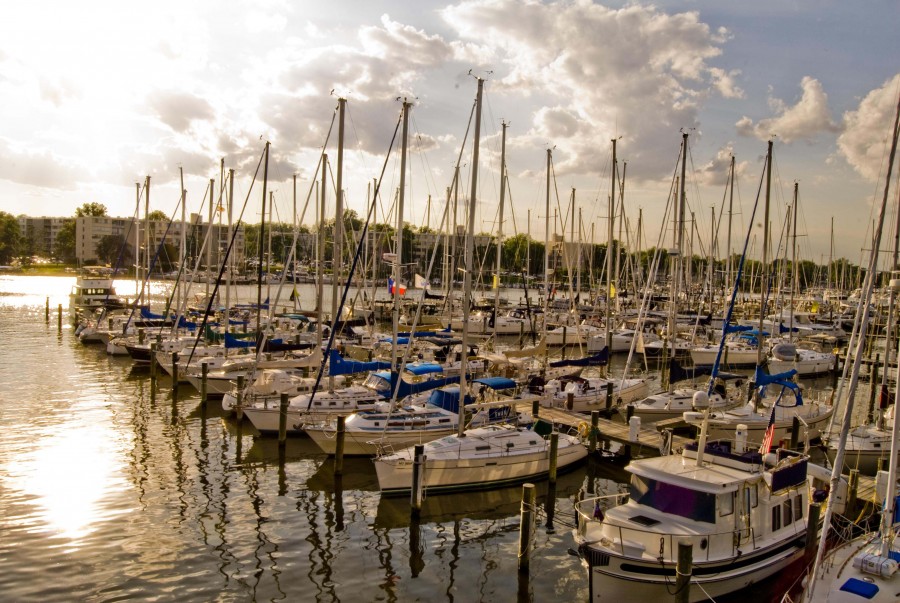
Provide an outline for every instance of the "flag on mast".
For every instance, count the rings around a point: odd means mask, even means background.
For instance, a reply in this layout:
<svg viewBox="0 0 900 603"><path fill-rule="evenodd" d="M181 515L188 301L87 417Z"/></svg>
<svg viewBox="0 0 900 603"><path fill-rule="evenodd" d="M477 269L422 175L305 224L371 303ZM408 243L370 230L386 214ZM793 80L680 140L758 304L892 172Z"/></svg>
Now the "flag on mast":
<svg viewBox="0 0 900 603"><path fill-rule="evenodd" d="M777 402L772 404L772 409L766 431L759 450L760 454L764 455L769 453L774 436L775 426L775 415L777 404Z"/></svg>

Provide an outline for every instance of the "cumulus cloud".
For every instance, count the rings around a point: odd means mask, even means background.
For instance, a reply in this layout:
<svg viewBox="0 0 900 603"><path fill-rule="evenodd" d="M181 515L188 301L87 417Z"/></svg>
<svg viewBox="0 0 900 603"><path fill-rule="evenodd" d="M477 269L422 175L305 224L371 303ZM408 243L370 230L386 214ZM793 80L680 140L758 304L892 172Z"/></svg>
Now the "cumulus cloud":
<svg viewBox="0 0 900 603"><path fill-rule="evenodd" d="M728 183L731 161L734 154L733 142L728 144L718 149L715 156L702 165L695 169L694 173L696 179L699 184L709 186L724 186ZM735 161L735 180L739 180L741 176L745 174L750 165L748 161Z"/></svg>
<svg viewBox="0 0 900 603"><path fill-rule="evenodd" d="M837 139L839 153L856 171L865 177L875 179L883 172L889 146L891 129L896 111L898 94L900 90L900 73L886 81L881 87L868 93L862 100L856 110L846 112L843 116L843 132Z"/></svg>
<svg viewBox="0 0 900 603"><path fill-rule="evenodd" d="M597 171L597 148L607 148L613 135L620 134L634 161L633 177L659 177L671 169L673 152L677 153L679 129L698 126L698 110L704 100L715 93L733 99L744 93L737 85L739 73L715 67L710 62L722 53L720 46L730 37L726 29L711 31L695 11L669 15L652 6L629 5L617 10L589 2L545 2L510 0L468 0L442 10L442 16L461 39L492 48L479 54L493 57L506 68L503 76L493 84L495 90L512 95L545 95L560 105L551 112L539 110L534 113L531 136L542 137L548 125L547 119L561 109L578 119L580 126L554 130L554 143L559 149L558 173L588 173ZM667 134L674 140L670 148L658 143ZM453 47L459 52L462 42Z"/></svg>
<svg viewBox="0 0 900 603"><path fill-rule="evenodd" d="M737 131L740 135L754 137L760 140L766 140L776 134L781 142L790 143L796 141L810 141L823 132L837 133L841 128L832 120L828 104L828 98L819 81L806 75L801 82L802 93L800 98L793 106L780 99L770 95L769 106L778 116L762 119L756 125L750 117L744 115L736 124Z"/></svg>
<svg viewBox="0 0 900 603"><path fill-rule="evenodd" d="M21 184L50 188L65 189L69 190L74 189L81 176L84 172L78 166L68 163L47 151L36 152L28 149L16 148L8 140L0 139L0 179L7 180Z"/></svg>
<svg viewBox="0 0 900 603"><path fill-rule="evenodd" d="M148 104L151 110L155 111L160 121L167 125L176 132L181 133L186 132L194 120L211 120L215 117L213 107L207 100L189 93L166 91L157 91L148 98Z"/></svg>

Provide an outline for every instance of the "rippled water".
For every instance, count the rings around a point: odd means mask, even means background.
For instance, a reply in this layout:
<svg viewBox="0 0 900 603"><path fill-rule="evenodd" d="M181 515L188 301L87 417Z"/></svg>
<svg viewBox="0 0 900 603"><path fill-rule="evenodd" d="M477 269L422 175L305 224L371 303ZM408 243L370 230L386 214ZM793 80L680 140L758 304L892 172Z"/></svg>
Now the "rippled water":
<svg viewBox="0 0 900 603"><path fill-rule="evenodd" d="M173 401L170 381L160 378L158 391L152 391L148 373L133 369L130 361L78 343L66 318L61 333L57 331L56 304L66 305L72 278L0 276L0 599L14 601L115 601L123 599L197 601L438 601L587 600L587 571L566 550L574 544L567 523L574 496L585 478L585 468L561 477L556 495L556 530L538 529L530 579L520 580L516 568L520 487L482 493L428 497L420 522L411 522L407 499L381 499L371 461L347 458L344 477L336 483L330 462L305 438L290 438L282 462L275 439L255 437L252 427L224 419L217 401L203 408L195 391L183 385ZM45 301L50 297L50 321L45 323ZM546 484L538 488L543 505Z"/></svg>

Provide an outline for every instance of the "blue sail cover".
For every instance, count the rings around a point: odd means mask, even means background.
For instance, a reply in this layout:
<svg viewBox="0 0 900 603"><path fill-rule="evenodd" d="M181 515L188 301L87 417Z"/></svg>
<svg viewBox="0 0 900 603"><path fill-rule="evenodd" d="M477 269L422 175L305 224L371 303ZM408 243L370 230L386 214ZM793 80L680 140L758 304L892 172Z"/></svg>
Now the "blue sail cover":
<svg viewBox="0 0 900 603"><path fill-rule="evenodd" d="M403 368L408 372L417 376L425 375L429 374L442 373L443 369L441 365L436 363L417 363L415 364L408 364Z"/></svg>
<svg viewBox="0 0 900 603"><path fill-rule="evenodd" d="M180 316L178 323L178 328L185 328L192 332L192 331L196 330L197 326L196 322L187 321L184 316Z"/></svg>
<svg viewBox="0 0 900 603"><path fill-rule="evenodd" d="M565 367L570 366L574 367L595 366L604 366L608 363L609 357L609 353L608 348L605 348L597 354L579 359L563 360L555 361L550 363L550 367Z"/></svg>
<svg viewBox="0 0 900 603"><path fill-rule="evenodd" d="M731 334L731 333L751 331L754 327L747 325L742 325L736 324L732 325L730 324L724 326L725 333Z"/></svg>
<svg viewBox="0 0 900 603"><path fill-rule="evenodd" d="M389 369L392 363L384 361L366 361L346 360L337 350L331 349L329 357L329 364L328 371L330 376L334 376Z"/></svg>
<svg viewBox="0 0 900 603"><path fill-rule="evenodd" d="M799 385L790 379L797 374L797 369L792 369L785 372L774 375L765 374L760 366L757 366L754 376L755 387L759 388L760 394L764 393L765 389L768 385L775 385L790 389L794 392L797 405L803 405L802 394Z"/></svg>
<svg viewBox="0 0 900 603"><path fill-rule="evenodd" d="M140 306L140 314L143 319L164 319L165 317L161 314L152 313L149 308L149 306Z"/></svg>
<svg viewBox="0 0 900 603"><path fill-rule="evenodd" d="M241 340L234 336L230 333L225 333L224 338L225 349L244 348L250 348L256 346L256 342L251 340Z"/></svg>
<svg viewBox="0 0 900 603"><path fill-rule="evenodd" d="M511 389L516 387L517 383L512 379L504 377L486 377L473 380L474 383L479 383L495 390Z"/></svg>

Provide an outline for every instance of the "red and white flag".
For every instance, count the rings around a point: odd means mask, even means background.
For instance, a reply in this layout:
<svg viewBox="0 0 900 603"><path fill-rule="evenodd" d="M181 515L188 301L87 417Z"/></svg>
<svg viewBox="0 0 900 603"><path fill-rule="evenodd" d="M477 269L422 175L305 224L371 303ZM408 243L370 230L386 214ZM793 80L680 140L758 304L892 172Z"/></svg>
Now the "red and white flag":
<svg viewBox="0 0 900 603"><path fill-rule="evenodd" d="M760 454L764 455L768 453L770 450L774 436L775 426L775 413L777 404L773 403L771 412L767 428L759 450Z"/></svg>

